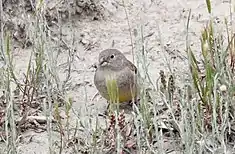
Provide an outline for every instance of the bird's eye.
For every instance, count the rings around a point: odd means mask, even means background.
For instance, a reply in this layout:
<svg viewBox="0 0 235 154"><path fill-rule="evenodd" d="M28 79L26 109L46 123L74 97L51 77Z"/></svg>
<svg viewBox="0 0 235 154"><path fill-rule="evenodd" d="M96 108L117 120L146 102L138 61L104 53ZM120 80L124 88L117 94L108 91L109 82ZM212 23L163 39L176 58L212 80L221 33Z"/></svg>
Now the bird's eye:
<svg viewBox="0 0 235 154"><path fill-rule="evenodd" d="M110 58L112 59L116 56L113 55L112 54Z"/></svg>

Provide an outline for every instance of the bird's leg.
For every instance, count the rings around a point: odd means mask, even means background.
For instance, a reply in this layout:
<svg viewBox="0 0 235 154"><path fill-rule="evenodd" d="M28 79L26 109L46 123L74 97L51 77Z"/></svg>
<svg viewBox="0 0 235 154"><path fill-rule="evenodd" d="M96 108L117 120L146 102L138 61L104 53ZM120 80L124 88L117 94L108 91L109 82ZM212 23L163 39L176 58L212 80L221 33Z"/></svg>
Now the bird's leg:
<svg viewBox="0 0 235 154"><path fill-rule="evenodd" d="M134 99L134 103L133 100L131 100L127 103L132 106L133 104L138 105L140 101L140 99Z"/></svg>
<svg viewBox="0 0 235 154"><path fill-rule="evenodd" d="M108 110L109 112L110 107L110 103L107 101L108 104L105 112L107 114L105 115L109 115L107 113Z"/></svg>
<svg viewBox="0 0 235 154"><path fill-rule="evenodd" d="M133 102L132 100L129 100L128 104L132 106Z"/></svg>

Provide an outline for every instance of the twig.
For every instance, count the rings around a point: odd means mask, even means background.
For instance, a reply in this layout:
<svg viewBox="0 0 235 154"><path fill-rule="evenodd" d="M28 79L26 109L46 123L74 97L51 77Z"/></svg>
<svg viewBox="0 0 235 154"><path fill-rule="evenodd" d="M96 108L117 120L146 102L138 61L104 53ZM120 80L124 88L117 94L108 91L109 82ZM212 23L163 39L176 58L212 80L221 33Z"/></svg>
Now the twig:
<svg viewBox="0 0 235 154"><path fill-rule="evenodd" d="M1 42L0 40L1 44L0 42L1 45L0 45L2 57L4 60L5 62L5 57L3 45L4 45L4 36L3 32L4 34L3 29L3 23L4 25L3 20L3 5L2 0L0 0L0 38Z"/></svg>
<svg viewBox="0 0 235 154"><path fill-rule="evenodd" d="M132 36L130 23L127 11L124 0L122 0L123 5L125 12L126 16L129 29L130 40L131 42L132 50L132 54L133 62L134 64L134 59L135 61L134 56L134 46Z"/></svg>

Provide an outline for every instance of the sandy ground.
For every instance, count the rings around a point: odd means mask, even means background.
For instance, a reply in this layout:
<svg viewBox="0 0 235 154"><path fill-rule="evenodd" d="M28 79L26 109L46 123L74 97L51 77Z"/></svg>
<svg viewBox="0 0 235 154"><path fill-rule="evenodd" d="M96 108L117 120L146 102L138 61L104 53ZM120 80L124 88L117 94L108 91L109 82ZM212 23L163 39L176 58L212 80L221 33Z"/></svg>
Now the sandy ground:
<svg viewBox="0 0 235 154"><path fill-rule="evenodd" d="M151 79L155 83L159 75L159 71L163 70L168 73L167 63L169 63L173 71L177 77L177 82L183 82L188 69L187 60L187 56L185 51L186 41L186 26L189 9L191 9L191 15L189 33L189 38L193 51L200 56L200 47L199 43L200 32L209 18L206 7L205 0L170 0L166 1L160 0L133 0L131 1L126 1L126 5L132 33L137 32L137 37L133 36L134 41L139 39L141 26L143 26L143 32L145 37L146 49L148 51L147 56L149 64L149 71ZM104 20L77 19L73 19L73 24L64 22L62 25L62 32L67 40L71 39L73 33L75 38L75 42L74 46L76 50L75 54L77 55L71 69L76 70L72 74L72 89L67 92L67 97L72 97L74 101L73 106L74 114L79 116L85 124L88 116L94 121L97 114L104 111L107 105L105 100L98 95L93 101L92 99L97 91L93 83L94 69L90 66L96 62L99 52L107 48L111 48L114 41L114 47L120 50L126 55L128 59L132 60L130 34L125 12L124 8L114 0L106 0L103 4L107 12ZM35 133L32 131L27 131L22 136L23 140L21 142L19 148L20 153L25 154L43 154L48 152L47 148L48 141L46 132L40 133ZM229 2L221 0L214 0L212 4L213 12L213 16L216 16L215 21L223 24L224 17L229 17ZM17 73L20 74L26 70L26 62L29 58L30 49L26 49L16 48L14 52ZM59 57L59 63L63 64L67 59L67 53L63 52ZM60 72L61 81L63 81L64 75L62 66ZM72 116L72 121L77 118ZM55 132L55 136L60 137ZM81 38L81 33L84 36ZM100 121L105 120L101 118ZM75 125L75 123L70 124Z"/></svg>

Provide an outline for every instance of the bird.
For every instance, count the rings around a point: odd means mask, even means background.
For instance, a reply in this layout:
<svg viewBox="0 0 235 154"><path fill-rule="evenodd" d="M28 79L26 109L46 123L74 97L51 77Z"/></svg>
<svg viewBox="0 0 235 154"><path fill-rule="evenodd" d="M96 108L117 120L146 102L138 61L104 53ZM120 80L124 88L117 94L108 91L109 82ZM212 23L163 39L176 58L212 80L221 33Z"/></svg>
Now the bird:
<svg viewBox="0 0 235 154"><path fill-rule="evenodd" d="M137 69L135 65L125 57L123 53L117 49L106 49L102 51L101 51L99 55L97 68L96 69L94 77L94 83L100 95L104 98L109 102L111 99L109 91L107 82L111 80L111 81L114 80L116 84L117 89L117 95L118 103L128 102L130 103L134 98L134 102L136 100L138 91L137 78Z"/></svg>

